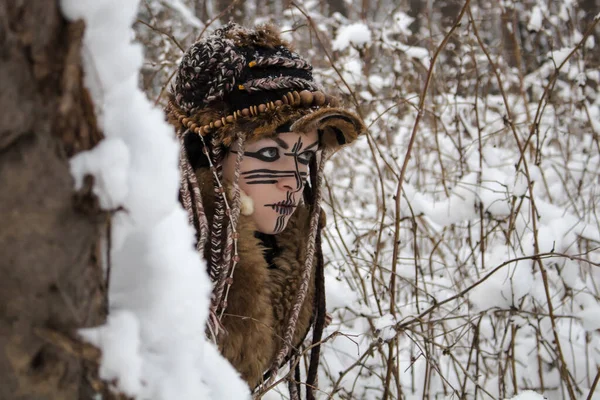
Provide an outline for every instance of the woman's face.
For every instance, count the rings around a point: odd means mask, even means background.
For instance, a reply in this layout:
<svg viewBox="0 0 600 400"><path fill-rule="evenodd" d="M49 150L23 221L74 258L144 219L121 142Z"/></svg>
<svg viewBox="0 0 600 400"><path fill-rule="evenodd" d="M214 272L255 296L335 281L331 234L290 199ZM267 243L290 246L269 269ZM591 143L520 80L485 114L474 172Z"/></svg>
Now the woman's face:
<svg viewBox="0 0 600 400"><path fill-rule="evenodd" d="M290 132L282 133L273 138L263 139L245 145L244 154L240 168L239 187L253 200L254 208L252 216L259 232L270 234L275 234L283 231L301 199L305 182L308 176L308 166L310 161L315 155L318 149L318 137L316 131L305 134ZM224 176L229 182L233 182L237 152L235 144L228 153L225 160L223 170Z"/></svg>

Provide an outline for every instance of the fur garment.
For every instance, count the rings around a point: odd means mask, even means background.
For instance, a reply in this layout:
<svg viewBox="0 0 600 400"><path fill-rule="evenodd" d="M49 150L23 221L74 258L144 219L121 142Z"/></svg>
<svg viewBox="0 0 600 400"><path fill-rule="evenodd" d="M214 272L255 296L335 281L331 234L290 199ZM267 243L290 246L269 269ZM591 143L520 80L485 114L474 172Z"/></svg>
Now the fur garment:
<svg viewBox="0 0 600 400"><path fill-rule="evenodd" d="M220 337L219 346L221 352L239 372L252 389L260 384L264 374L271 365L276 353L281 347L285 328L302 279L302 273L306 256L305 244L309 234L310 211L303 206L299 206L291 217L285 230L275 236L278 250L270 269L265 257L265 248L261 240L255 236L256 228L251 216L240 214L237 230L239 234L238 249L240 260L235 269L233 281L227 301L227 307L222 320L226 333ZM306 298L301 309L292 345L295 349L300 346L312 323L314 288L314 272ZM212 175L208 169L202 168L196 172L201 189L206 214L210 224L214 210L214 193ZM204 255L209 260L209 254Z"/></svg>

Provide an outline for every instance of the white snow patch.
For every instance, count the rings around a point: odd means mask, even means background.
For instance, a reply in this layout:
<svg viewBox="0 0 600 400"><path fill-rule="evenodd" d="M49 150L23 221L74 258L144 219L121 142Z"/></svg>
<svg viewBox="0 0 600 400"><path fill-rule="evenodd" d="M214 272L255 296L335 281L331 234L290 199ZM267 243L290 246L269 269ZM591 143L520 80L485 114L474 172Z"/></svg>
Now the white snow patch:
<svg viewBox="0 0 600 400"><path fill-rule="evenodd" d="M541 29L543 17L541 8L540 7L536 5L533 9L528 23L527 28L530 31L537 32Z"/></svg>
<svg viewBox="0 0 600 400"><path fill-rule="evenodd" d="M544 396L533 391L527 390L511 398L510 400L545 400L546 398Z"/></svg>
<svg viewBox="0 0 600 400"><path fill-rule="evenodd" d="M391 339L396 336L397 332L394 328L397 322L394 316L390 314L386 314L380 318L375 321L374 325L379 338L384 339L382 340L387 340Z"/></svg>
<svg viewBox="0 0 600 400"><path fill-rule="evenodd" d="M70 161L70 165L71 173L75 180L75 189L80 190L83 184L83 180L86 175L93 175L94 179L93 193L98 197L100 206L106 210L114 209L122 204L128 193L128 173L130 161L129 150L122 139L118 138L110 138L102 140L94 149L89 151L80 153L73 157Z"/></svg>
<svg viewBox="0 0 600 400"><path fill-rule="evenodd" d="M90 343L103 350L102 361L99 371L99 377L109 382L115 380L118 387L126 394L130 396L138 396L142 386L142 359L140 355L139 321L135 315L128 311L118 311L110 314L105 325L97 328L80 329L79 334Z"/></svg>
<svg viewBox="0 0 600 400"><path fill-rule="evenodd" d="M355 23L340 28L332 45L333 50L343 50L351 45L359 47L369 44L372 39L372 35L368 26L362 23Z"/></svg>
<svg viewBox="0 0 600 400"><path fill-rule="evenodd" d="M583 327L586 331L592 332L600 328L600 305L594 303L594 305L587 307L583 310L575 314L582 321Z"/></svg>
<svg viewBox="0 0 600 400"><path fill-rule="evenodd" d="M194 247L195 235L185 212L178 201L178 145L172 125L166 124L163 111L155 108L137 86L142 59L141 46L129 42L133 36L131 25L137 12L138 0L62 0L63 13L70 19L84 19L86 23L83 52L86 85L91 93L99 123L106 138L91 151L81 153L72 159L71 166L76 185L80 187L86 173L95 176L95 190L104 208L122 206L125 211L117 213L112 220L111 277L109 293L109 317L105 325L81 330L81 335L102 350L100 374L103 379L114 381L118 390L137 399L248 399L250 395L247 386L231 366L205 338L205 323L207 319L211 288L203 260Z"/></svg>
<svg viewBox="0 0 600 400"><path fill-rule="evenodd" d="M547 56L553 59L557 67L561 65L567 58L573 50L573 48L567 47L547 53Z"/></svg>

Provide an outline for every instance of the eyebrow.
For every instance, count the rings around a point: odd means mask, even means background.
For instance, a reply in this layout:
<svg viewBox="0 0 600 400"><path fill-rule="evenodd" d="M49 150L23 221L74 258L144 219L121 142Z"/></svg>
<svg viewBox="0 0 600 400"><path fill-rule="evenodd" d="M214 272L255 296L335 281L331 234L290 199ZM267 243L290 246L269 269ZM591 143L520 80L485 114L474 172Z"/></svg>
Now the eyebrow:
<svg viewBox="0 0 600 400"><path fill-rule="evenodd" d="M316 141L310 145L308 146L304 149L305 151L311 149L319 144L319 141L318 140Z"/></svg>
<svg viewBox="0 0 600 400"><path fill-rule="evenodd" d="M272 138L278 145L284 149L289 149L289 145L283 140L277 137Z"/></svg>

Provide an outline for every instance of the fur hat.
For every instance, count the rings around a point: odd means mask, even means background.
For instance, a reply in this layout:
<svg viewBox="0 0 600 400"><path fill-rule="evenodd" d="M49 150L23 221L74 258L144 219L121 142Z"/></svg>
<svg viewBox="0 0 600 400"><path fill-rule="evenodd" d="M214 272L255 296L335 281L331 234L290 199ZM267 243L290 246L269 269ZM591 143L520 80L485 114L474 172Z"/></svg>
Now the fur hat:
<svg viewBox="0 0 600 400"><path fill-rule="evenodd" d="M290 49L290 45L282 39L276 29L268 25L252 30L230 23L205 39L194 44L184 55L179 66L168 107L171 122L177 126L199 135L210 138L212 142L229 146L239 132L245 132L247 141L253 141L287 131L303 133L316 129L319 134L322 148L335 148L352 142L367 129L357 115L338 107L338 99L325 93L313 79L311 65ZM186 138L186 148L190 143L193 139ZM188 154L193 164L193 155Z"/></svg>

